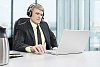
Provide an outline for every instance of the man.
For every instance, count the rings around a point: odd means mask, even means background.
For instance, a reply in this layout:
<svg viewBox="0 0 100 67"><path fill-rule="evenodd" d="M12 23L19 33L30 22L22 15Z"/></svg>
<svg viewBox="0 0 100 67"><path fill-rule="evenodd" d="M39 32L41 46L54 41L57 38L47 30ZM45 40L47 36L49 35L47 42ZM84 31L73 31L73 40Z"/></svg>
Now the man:
<svg viewBox="0 0 100 67"><path fill-rule="evenodd" d="M48 24L44 21L43 20L44 8L39 4L31 4L27 10L27 15L31 18L21 18L15 23L14 34L14 47L13 45L14 50L22 51L31 52L38 54L42 54L46 52L46 50L54 49L58 47L57 44L56 39L53 33L49 28Z"/></svg>

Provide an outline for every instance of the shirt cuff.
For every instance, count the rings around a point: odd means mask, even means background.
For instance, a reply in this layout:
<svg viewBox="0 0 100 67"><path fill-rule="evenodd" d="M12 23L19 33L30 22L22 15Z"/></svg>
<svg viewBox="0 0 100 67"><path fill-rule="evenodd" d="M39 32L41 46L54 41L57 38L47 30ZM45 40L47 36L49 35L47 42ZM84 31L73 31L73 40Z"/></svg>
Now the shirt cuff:
<svg viewBox="0 0 100 67"><path fill-rule="evenodd" d="M57 47L53 47L53 50L59 49Z"/></svg>
<svg viewBox="0 0 100 67"><path fill-rule="evenodd" d="M33 46L29 46L24 49L28 52L31 52L31 47Z"/></svg>

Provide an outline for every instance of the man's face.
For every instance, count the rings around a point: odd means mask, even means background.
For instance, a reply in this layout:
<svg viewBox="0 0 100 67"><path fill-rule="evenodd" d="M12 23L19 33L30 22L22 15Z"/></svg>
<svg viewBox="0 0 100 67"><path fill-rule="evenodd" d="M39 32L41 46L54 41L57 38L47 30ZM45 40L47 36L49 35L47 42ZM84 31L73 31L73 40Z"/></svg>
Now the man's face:
<svg viewBox="0 0 100 67"><path fill-rule="evenodd" d="M36 24L39 24L41 20L43 15L43 11L42 11L38 9L34 8L32 12L32 16L30 17L32 21Z"/></svg>

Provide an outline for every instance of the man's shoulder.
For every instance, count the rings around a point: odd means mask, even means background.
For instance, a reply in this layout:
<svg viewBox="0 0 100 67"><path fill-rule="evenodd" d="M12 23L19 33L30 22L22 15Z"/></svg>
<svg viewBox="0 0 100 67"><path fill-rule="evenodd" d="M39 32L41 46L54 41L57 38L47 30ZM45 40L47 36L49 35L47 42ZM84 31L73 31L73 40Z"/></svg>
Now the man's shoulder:
<svg viewBox="0 0 100 67"><path fill-rule="evenodd" d="M47 22L42 20L40 23L41 24L47 24Z"/></svg>

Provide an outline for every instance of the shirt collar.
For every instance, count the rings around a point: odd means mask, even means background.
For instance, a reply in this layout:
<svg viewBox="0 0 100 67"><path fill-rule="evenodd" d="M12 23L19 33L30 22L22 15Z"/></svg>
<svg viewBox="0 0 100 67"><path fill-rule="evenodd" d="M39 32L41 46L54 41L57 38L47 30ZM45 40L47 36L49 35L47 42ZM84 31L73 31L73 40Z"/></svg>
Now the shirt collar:
<svg viewBox="0 0 100 67"><path fill-rule="evenodd" d="M35 28L36 30L37 24L35 24L30 18L30 22L34 30Z"/></svg>

